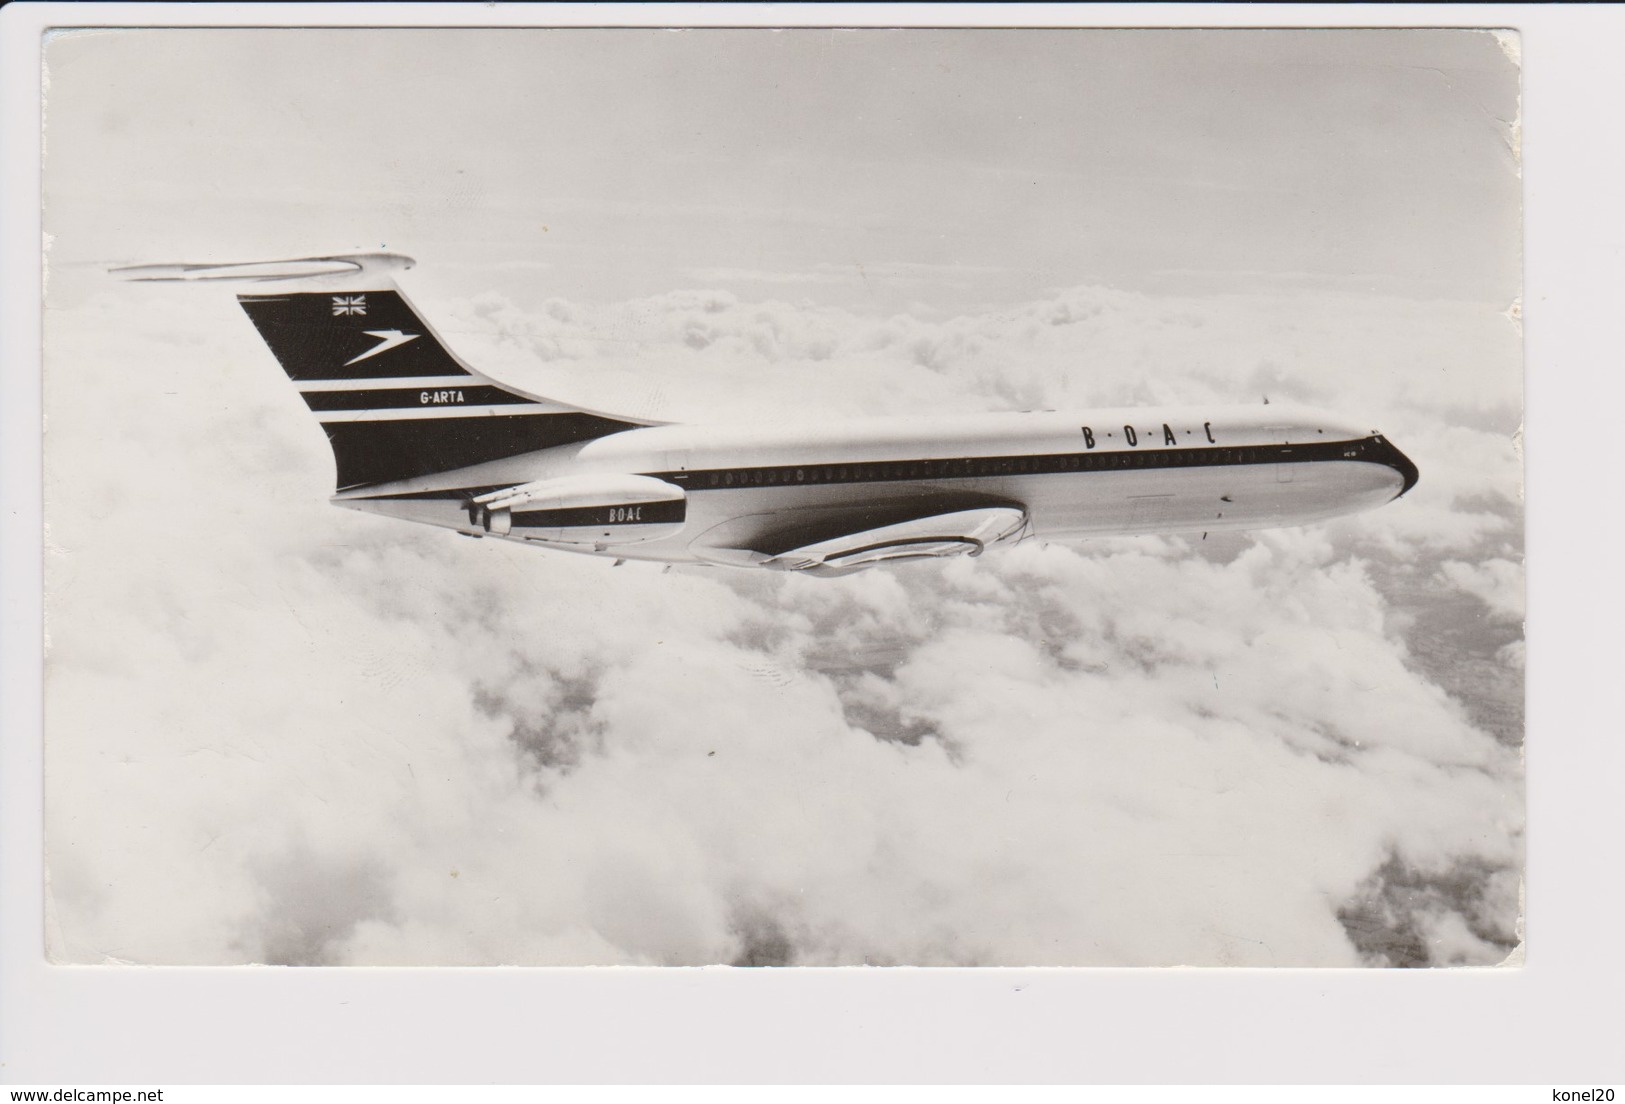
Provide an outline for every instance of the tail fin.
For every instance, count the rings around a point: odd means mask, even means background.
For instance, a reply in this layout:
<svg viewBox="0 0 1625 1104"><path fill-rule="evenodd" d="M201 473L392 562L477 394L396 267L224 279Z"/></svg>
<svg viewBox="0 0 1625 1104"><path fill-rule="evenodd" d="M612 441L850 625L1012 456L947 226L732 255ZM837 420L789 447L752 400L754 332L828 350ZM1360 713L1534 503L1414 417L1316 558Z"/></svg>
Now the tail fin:
<svg viewBox="0 0 1625 1104"><path fill-rule="evenodd" d="M270 262L130 265L111 270L127 281L277 283L277 292L238 295L247 314L323 426L335 455L337 491L430 475L598 437L654 423L611 416L564 404L494 381L461 363L413 308L387 273L414 265L411 258L388 252L312 257Z"/></svg>
<svg viewBox="0 0 1625 1104"><path fill-rule="evenodd" d="M416 477L603 436L650 423L610 417L551 401L499 383L464 366L447 348L388 278L374 274L362 278L366 290L281 291L237 296L243 308L326 431L336 461L338 490ZM224 279L239 266L217 266Z"/></svg>

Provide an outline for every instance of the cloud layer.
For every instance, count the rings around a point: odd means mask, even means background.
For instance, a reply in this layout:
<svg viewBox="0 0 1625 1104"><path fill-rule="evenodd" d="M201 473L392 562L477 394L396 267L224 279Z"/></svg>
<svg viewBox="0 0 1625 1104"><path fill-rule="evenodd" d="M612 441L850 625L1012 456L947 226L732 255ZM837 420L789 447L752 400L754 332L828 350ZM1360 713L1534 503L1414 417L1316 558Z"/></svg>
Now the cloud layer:
<svg viewBox="0 0 1625 1104"><path fill-rule="evenodd" d="M1367 415L1419 463L1423 482L1398 505L1312 530L1039 547L829 580L650 568L473 541L326 506L330 463L319 431L227 295L206 287L65 293L47 319L47 806L53 955L74 962L412 964L1481 964L1503 960L1518 943L1522 824L1520 378L1513 324L1486 307L1331 294L1170 300L1090 286L953 318L882 317L696 289L613 305L574 303L522 284L456 302L409 287L458 350L497 376L594 407L667 418L1044 408L1292 399Z"/></svg>

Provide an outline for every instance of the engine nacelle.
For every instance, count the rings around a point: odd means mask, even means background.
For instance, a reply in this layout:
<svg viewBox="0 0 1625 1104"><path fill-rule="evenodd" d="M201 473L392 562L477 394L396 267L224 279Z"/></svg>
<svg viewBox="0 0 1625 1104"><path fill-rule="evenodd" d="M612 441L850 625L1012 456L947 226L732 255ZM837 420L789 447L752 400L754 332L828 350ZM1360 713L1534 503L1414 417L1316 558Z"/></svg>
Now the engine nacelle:
<svg viewBox="0 0 1625 1104"><path fill-rule="evenodd" d="M686 520L686 495L682 488L648 476L621 474L564 476L482 494L471 501L471 512L487 532L553 543L610 546L649 541L677 534Z"/></svg>

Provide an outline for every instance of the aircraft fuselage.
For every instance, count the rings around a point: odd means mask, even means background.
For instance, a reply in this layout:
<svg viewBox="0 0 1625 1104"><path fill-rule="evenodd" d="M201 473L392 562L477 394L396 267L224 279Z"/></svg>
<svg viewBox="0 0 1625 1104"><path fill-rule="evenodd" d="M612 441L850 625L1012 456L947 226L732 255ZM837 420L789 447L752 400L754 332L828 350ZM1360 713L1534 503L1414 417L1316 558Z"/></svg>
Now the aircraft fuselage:
<svg viewBox="0 0 1625 1104"><path fill-rule="evenodd" d="M928 513L1020 510L1020 526L991 538L1063 540L1110 534L1174 533L1308 524L1382 505L1407 491L1416 479L1416 467L1378 433L1308 408L1268 404L1244 407L1099 410L732 424L651 426L446 472L338 493L334 503L467 532L629 559L790 567L770 559L778 551L844 534L883 530L905 559L914 540L921 555L946 554L932 543L939 534L895 528ZM525 484L640 475L681 490L666 502L603 507L603 528L595 533L545 528L570 512L527 512L522 508L496 526L468 504L477 495Z"/></svg>

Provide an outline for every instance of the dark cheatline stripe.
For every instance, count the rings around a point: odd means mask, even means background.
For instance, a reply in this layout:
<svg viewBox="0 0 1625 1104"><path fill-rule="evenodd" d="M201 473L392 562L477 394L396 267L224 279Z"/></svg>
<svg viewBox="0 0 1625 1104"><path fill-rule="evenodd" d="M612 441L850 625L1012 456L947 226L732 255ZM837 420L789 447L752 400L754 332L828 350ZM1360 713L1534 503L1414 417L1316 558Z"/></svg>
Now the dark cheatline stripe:
<svg viewBox="0 0 1625 1104"><path fill-rule="evenodd" d="M603 436L633 428L631 424L581 413L556 413L391 421L324 423L336 459L338 490L432 474Z"/></svg>
<svg viewBox="0 0 1625 1104"><path fill-rule="evenodd" d="M469 375L394 290L382 290L343 294L311 293L238 297L241 305L290 378L296 380L319 379L362 379L420 376ZM385 341L368 333L391 331L414 335L413 339L372 356L364 356Z"/></svg>
<svg viewBox="0 0 1625 1104"><path fill-rule="evenodd" d="M511 516L514 528L561 528L614 525L682 522L686 517L686 500L679 499L637 504L564 508L534 511L514 511Z"/></svg>
<svg viewBox="0 0 1625 1104"><path fill-rule="evenodd" d="M454 410L459 406L513 405L533 403L537 401L494 386L453 386L423 389L395 388L308 392L304 393L305 400L312 411L334 411L413 408Z"/></svg>
<svg viewBox="0 0 1625 1104"><path fill-rule="evenodd" d="M1280 445L1213 446L1082 452L1074 453L789 465L653 473L657 477L692 491L725 490L734 488L892 482L909 482L1082 472L1121 472L1186 467L1218 467L1342 461L1371 462L1394 469L1405 480L1401 495L1417 482L1417 469L1406 457L1379 435L1359 440Z"/></svg>

